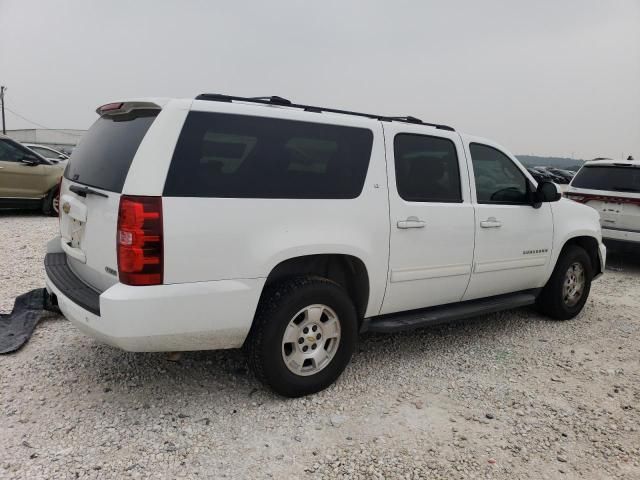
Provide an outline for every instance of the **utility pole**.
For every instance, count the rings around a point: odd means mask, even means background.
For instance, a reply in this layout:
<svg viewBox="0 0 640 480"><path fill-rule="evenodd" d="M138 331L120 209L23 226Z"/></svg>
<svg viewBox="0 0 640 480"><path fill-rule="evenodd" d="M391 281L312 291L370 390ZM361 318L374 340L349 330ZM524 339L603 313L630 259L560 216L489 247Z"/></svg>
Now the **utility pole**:
<svg viewBox="0 0 640 480"><path fill-rule="evenodd" d="M5 120L4 99L4 93L6 89L6 87L4 86L0 86L0 102L1 106L2 126L2 133L6 135Z"/></svg>

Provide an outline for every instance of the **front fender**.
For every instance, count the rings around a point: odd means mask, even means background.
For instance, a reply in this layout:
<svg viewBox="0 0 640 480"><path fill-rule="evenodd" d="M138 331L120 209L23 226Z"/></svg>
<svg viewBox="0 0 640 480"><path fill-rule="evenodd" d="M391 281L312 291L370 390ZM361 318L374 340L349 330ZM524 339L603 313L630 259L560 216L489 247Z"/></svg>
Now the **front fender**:
<svg viewBox="0 0 640 480"><path fill-rule="evenodd" d="M551 260L549 264L545 282L551 275L564 246L573 239L580 237L588 237L592 238L597 242L598 248L598 255L600 263L600 274L604 271L604 267L606 260L606 248L603 244L600 223L599 213L595 209L564 198L559 201L552 203L552 209L554 224L554 235Z"/></svg>

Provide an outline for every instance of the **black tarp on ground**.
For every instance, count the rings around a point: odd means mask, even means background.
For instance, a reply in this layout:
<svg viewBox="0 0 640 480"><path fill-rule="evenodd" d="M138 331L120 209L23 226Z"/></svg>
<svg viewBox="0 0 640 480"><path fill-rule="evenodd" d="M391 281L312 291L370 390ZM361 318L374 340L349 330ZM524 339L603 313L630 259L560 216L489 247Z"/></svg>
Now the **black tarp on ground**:
<svg viewBox="0 0 640 480"><path fill-rule="evenodd" d="M16 298L12 312L9 314L0 314L0 354L10 353L18 350L29 340L32 335L35 328L41 319L51 316L53 312L59 313L57 307L51 304L46 289L42 288L30 291L21 295Z"/></svg>

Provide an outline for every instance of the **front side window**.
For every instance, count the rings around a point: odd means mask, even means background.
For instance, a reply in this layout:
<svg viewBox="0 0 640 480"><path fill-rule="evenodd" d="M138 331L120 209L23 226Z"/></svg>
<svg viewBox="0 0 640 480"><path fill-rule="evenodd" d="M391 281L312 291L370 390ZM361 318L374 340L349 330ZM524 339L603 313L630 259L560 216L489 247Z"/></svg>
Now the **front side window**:
<svg viewBox="0 0 640 480"><path fill-rule="evenodd" d="M164 190L164 196L246 198L331 198L342 199L358 197L363 189L372 149L373 134L369 129L280 119L208 112L191 112L188 116L175 149Z"/></svg>
<svg viewBox="0 0 640 480"><path fill-rule="evenodd" d="M528 180L522 172L507 155L492 147L476 143L471 143L470 148L475 179L477 199L478 203L495 204L529 204L529 197Z"/></svg>
<svg viewBox="0 0 640 480"><path fill-rule="evenodd" d="M49 159L58 159L58 154L51 150L45 148L39 147L30 147L30 149Z"/></svg>
<svg viewBox="0 0 640 480"><path fill-rule="evenodd" d="M396 180L396 185L400 197L407 201L416 202L462 202L459 166L455 145L451 140L445 138L412 134L397 134L394 140L394 149Z"/></svg>
<svg viewBox="0 0 640 480"><path fill-rule="evenodd" d="M0 140L0 161L15 162L20 162L24 159L39 159L34 154L8 140Z"/></svg>

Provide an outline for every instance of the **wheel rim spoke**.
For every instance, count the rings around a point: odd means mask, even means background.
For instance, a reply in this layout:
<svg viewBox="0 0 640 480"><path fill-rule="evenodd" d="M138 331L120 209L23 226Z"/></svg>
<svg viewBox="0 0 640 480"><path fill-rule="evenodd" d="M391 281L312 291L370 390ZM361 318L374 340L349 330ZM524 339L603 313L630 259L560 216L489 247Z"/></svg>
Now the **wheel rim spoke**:
<svg viewBox="0 0 640 480"><path fill-rule="evenodd" d="M286 329L284 334L283 341L285 344L288 343L297 343L298 339L300 336L297 328L293 325L289 324Z"/></svg>
<svg viewBox="0 0 640 480"><path fill-rule="evenodd" d="M322 367L324 363L329 357L329 355L325 348L321 347L317 351L312 358L313 365L317 368Z"/></svg>
<svg viewBox="0 0 640 480"><path fill-rule="evenodd" d="M337 318L331 318L323 323L323 329L325 338L330 339L338 337L340 334L339 324Z"/></svg>
<svg viewBox="0 0 640 480"><path fill-rule="evenodd" d="M312 306L307 308L305 315L307 321L314 323L319 323L321 319L324 310L324 306L320 305Z"/></svg>
<svg viewBox="0 0 640 480"><path fill-rule="evenodd" d="M295 373L299 372L303 369L304 363L304 359L302 354L298 350L294 349L291 354L287 358L286 363L289 369Z"/></svg>

